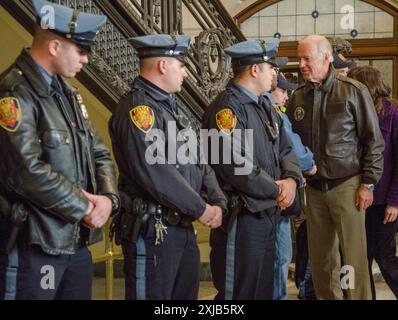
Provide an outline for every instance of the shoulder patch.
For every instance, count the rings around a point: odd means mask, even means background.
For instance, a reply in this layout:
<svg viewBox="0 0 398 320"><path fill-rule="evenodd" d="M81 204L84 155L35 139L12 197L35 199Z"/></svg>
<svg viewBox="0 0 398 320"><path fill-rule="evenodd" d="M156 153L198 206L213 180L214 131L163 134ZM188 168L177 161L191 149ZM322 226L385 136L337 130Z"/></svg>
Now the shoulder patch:
<svg viewBox="0 0 398 320"><path fill-rule="evenodd" d="M136 127L140 130L145 133L147 133L153 128L155 121L155 114L153 110L153 109L146 105L140 105L130 110L130 116L132 121Z"/></svg>
<svg viewBox="0 0 398 320"><path fill-rule="evenodd" d="M233 111L229 108L224 108L217 112L216 117L216 123L218 128L224 133L228 134L228 135L232 134L237 124L237 118L233 113Z"/></svg>
<svg viewBox="0 0 398 320"><path fill-rule="evenodd" d="M304 107L300 106L296 106L295 110L294 111L294 119L298 122L304 119L305 114L305 110Z"/></svg>
<svg viewBox="0 0 398 320"><path fill-rule="evenodd" d="M22 112L20 104L19 99L14 97L8 97L0 99L0 126L6 130L12 132L16 132L20 126L22 117Z"/></svg>

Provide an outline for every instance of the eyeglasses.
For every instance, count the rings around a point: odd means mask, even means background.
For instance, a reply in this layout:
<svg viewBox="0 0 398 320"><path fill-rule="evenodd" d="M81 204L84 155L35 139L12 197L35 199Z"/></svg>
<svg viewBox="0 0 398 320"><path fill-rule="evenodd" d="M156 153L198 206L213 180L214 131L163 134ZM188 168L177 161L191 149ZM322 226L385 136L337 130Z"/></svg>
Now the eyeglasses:
<svg viewBox="0 0 398 320"><path fill-rule="evenodd" d="M280 70L280 68L275 66L270 67L275 71L276 74L278 74Z"/></svg>

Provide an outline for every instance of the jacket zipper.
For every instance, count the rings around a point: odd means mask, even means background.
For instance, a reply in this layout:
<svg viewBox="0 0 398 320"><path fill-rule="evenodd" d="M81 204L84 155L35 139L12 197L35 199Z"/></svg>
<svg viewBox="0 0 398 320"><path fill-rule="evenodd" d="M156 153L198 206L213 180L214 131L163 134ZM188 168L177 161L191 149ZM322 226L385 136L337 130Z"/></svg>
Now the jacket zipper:
<svg viewBox="0 0 398 320"><path fill-rule="evenodd" d="M75 152L75 155L78 149L76 143L76 137L74 129L72 124L73 122L69 115L63 102L61 98L58 94L59 93L55 93L55 95L57 98L57 99L60 104L62 110L68 121L71 128L73 139L73 144ZM76 177L78 182L80 182L80 178L78 170L78 161L76 157L75 158L75 171Z"/></svg>

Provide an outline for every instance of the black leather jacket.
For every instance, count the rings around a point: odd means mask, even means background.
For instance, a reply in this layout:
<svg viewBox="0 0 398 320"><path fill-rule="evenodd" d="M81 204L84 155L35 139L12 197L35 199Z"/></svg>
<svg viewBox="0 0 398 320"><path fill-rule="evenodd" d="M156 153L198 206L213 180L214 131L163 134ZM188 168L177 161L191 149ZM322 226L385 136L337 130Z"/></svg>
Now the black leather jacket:
<svg viewBox="0 0 398 320"><path fill-rule="evenodd" d="M4 104L2 111L7 110L6 105L10 103L9 97L14 98L14 105L19 105L21 116L17 117L19 122L12 131L2 122L0 129L0 145L2 152L0 172L7 199L11 202L19 201L25 203L29 213L28 218L27 232L24 236L28 244L38 244L47 254L73 254L77 237L82 236L85 243L90 244L100 241L102 237L101 230L90 231L79 224L88 208L88 199L81 194L82 187L95 194L108 193L117 194L114 167L109 151L93 128L89 120L79 93L65 84L66 94L71 96L76 115L76 123L72 122L59 96L44 79L28 52L24 49L13 65L0 76L0 104Z"/></svg>
<svg viewBox="0 0 398 320"><path fill-rule="evenodd" d="M364 85L352 79L336 75L331 65L327 79L318 87L308 81L296 90L290 99L287 113L292 123L293 131L300 135L303 143L313 151L318 171L315 180L331 183L336 182L341 182L355 175L361 175L362 183L375 184L380 178L383 168L383 158L384 142L379 128L378 119L371 96Z"/></svg>

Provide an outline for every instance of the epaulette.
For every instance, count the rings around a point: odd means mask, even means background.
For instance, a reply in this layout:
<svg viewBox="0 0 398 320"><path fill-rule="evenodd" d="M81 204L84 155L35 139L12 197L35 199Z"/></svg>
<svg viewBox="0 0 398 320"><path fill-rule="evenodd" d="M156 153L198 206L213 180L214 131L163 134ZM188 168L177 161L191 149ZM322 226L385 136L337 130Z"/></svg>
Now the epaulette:
<svg viewBox="0 0 398 320"><path fill-rule="evenodd" d="M336 75L336 78L340 81L351 84L351 85L360 90L362 90L366 88L366 86L360 82L354 79L347 77L339 75Z"/></svg>
<svg viewBox="0 0 398 320"><path fill-rule="evenodd" d="M25 78L22 71L18 68L16 66L12 66L7 70L0 76L0 91L12 91L16 88L15 87L25 81Z"/></svg>

